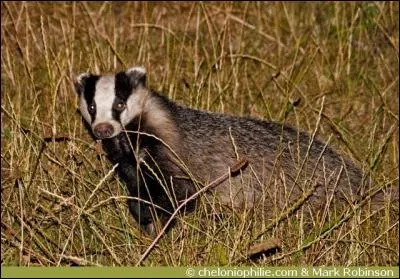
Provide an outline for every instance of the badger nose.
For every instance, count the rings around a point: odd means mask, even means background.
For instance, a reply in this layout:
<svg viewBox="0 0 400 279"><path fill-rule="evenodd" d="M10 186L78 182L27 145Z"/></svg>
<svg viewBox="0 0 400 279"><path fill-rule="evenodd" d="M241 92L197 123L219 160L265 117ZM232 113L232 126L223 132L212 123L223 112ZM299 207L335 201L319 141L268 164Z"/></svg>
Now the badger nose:
<svg viewBox="0 0 400 279"><path fill-rule="evenodd" d="M114 132L114 130L111 124L107 123L100 123L95 126L93 130L94 132L94 134L97 138L102 139L110 137Z"/></svg>

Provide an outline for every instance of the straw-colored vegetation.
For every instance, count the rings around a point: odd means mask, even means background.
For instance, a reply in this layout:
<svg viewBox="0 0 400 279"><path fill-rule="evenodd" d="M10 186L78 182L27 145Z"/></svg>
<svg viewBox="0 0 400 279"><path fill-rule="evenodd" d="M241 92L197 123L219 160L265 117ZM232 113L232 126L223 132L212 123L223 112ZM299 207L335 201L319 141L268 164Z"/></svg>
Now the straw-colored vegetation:
<svg viewBox="0 0 400 279"><path fill-rule="evenodd" d="M325 212L327 218L314 221L312 228L305 227L301 208L278 220L254 221L253 216L261 213L233 213L228 209L216 215L206 206L201 206L197 212L185 217L179 216L175 227L154 246L147 257L139 262L152 240L140 233L126 206L126 188L112 171L113 167L87 131L77 110L77 98L72 85L72 74L87 71L99 73L119 71L131 66L142 65L147 69L149 86L185 106L288 123L311 133L315 129L323 96L325 101L319 125L318 136L326 140L330 138L335 149L352 158L374 178L376 187L382 188L388 197L398 185L398 170L399 6L397 2L317 3L246 2L240 3L178 2L174 3L118 2L1 2L1 257L3 265L147 265L301 265L394 265L398 259L398 216L391 214L397 206L388 199L379 211L354 209L333 219L334 212ZM281 246L280 251L252 260L246 258L247 253L263 240ZM263 231L263 235L253 243L254 238Z"/></svg>

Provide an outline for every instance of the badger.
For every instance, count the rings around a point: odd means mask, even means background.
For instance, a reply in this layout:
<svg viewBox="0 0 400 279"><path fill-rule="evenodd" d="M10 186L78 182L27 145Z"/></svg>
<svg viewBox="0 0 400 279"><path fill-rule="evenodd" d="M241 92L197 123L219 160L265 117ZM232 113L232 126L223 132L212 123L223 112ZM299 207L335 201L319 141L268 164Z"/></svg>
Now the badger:
<svg viewBox="0 0 400 279"><path fill-rule="evenodd" d="M215 198L223 205L233 208L249 208L264 207L263 213L272 218L306 195L309 206L315 209L323 207L333 196L336 200L350 205L360 193L363 173L349 158L341 156L326 143L307 133L286 125L252 118L216 113L185 107L177 104L153 90L149 89L146 84L146 70L142 67L134 67L116 74L99 75L87 73L78 74L73 81L79 98L79 110L95 138L101 140L103 149L112 163L118 165L116 169L119 176L125 183L131 197L128 201L129 210L141 229L153 236L167 221L176 208L199 190L227 172L241 158L246 158L248 164L237 175L233 175L205 193ZM193 211L196 207L196 199L185 204L185 212ZM311 188L311 195L307 196Z"/></svg>

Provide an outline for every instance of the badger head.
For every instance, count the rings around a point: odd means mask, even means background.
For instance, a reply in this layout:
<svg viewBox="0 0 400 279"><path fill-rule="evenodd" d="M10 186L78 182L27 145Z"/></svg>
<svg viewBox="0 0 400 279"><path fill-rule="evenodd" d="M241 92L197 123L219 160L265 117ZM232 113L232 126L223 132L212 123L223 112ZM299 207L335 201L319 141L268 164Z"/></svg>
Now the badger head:
<svg viewBox="0 0 400 279"><path fill-rule="evenodd" d="M75 89L79 96L79 105L80 111L84 119L90 126L95 137L99 139L111 138L119 134L129 122L140 114L142 110L143 102L147 90L145 89L146 75L144 68L140 67L134 67L116 74L100 75L95 75L88 73L84 73L80 74L74 78Z"/></svg>

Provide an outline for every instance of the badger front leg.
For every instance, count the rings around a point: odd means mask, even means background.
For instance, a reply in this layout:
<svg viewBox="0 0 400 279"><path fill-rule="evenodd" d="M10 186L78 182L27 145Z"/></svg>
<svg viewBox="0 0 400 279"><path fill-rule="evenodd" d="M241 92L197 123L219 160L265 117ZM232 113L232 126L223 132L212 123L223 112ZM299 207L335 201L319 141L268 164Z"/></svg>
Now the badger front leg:
<svg viewBox="0 0 400 279"><path fill-rule="evenodd" d="M140 227L143 231L151 236L155 236L156 234L156 229L154 223L152 211L149 205L147 205L143 202L142 202L135 200L129 200L128 202L128 206L131 213L137 222L139 223Z"/></svg>
<svg viewBox="0 0 400 279"><path fill-rule="evenodd" d="M132 166L125 166L123 169L124 176L130 195L133 199L128 199L128 207L135 220L139 223L141 230L151 236L155 236L157 233L168 220L170 214L168 214L171 207L167 200L164 196L162 187L149 171L146 167L142 166L138 169ZM167 208L163 209L166 205Z"/></svg>

